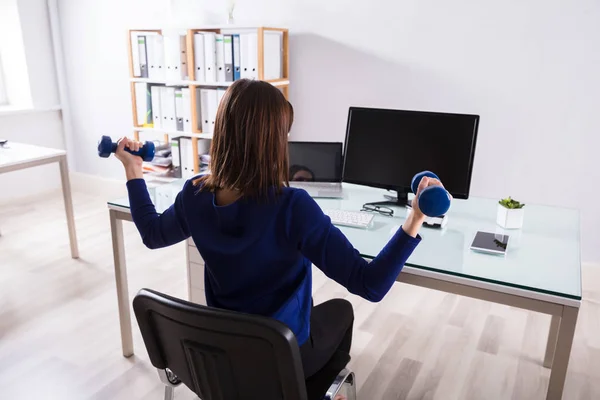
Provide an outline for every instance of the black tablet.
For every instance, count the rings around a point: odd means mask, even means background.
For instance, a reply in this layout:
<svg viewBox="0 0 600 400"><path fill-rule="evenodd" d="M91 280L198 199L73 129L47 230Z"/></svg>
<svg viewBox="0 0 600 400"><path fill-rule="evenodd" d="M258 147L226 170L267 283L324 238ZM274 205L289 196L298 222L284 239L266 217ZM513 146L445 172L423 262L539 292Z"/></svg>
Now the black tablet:
<svg viewBox="0 0 600 400"><path fill-rule="evenodd" d="M509 237L508 235L498 234L478 231L471 245L471 249L475 251L496 254L503 255L506 253Z"/></svg>

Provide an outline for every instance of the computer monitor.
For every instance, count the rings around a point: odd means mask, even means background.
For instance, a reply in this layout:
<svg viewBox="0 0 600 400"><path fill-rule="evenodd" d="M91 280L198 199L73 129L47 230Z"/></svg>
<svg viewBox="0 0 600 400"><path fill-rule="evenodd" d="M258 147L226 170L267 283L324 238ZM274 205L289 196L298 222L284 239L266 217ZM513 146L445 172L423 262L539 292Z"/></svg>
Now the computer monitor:
<svg viewBox="0 0 600 400"><path fill-rule="evenodd" d="M343 174L344 182L376 187L397 191L398 196L385 204L403 205L407 203L413 176L420 171L429 170L438 175L446 188L455 198L464 199L468 198L479 122L479 116L474 115L364 108L350 107L348 115Z"/></svg>
<svg viewBox="0 0 600 400"><path fill-rule="evenodd" d="M319 182L341 182L342 178L342 143L338 142L288 142L289 158L289 166L290 170L289 181Z"/></svg>

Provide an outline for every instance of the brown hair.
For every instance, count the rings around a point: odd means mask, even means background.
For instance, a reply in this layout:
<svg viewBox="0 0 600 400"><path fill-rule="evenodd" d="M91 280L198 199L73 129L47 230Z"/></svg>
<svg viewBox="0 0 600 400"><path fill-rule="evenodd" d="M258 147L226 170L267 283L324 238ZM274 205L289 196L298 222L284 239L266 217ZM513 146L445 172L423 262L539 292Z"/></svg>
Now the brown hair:
<svg viewBox="0 0 600 400"><path fill-rule="evenodd" d="M202 176L194 181L195 185L202 185L200 190L213 191L220 189L238 190L243 197L266 197L272 187L279 192L284 184L288 185L288 160L287 137L293 121L293 108L280 91L272 85L262 81L242 79L232 84L223 97L217 111L210 154L211 158L210 174Z"/></svg>

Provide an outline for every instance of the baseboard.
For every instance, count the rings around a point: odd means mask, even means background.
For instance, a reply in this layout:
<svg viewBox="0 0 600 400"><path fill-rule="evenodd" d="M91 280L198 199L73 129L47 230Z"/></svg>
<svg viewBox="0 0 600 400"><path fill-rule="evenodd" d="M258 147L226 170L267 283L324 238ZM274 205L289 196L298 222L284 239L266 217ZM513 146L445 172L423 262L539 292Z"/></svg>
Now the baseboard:
<svg viewBox="0 0 600 400"><path fill-rule="evenodd" d="M71 189L73 193L83 193L97 197L105 201L113 200L127 196L126 180L122 179L117 179L107 178L95 175L71 171L69 175L71 184ZM21 196L6 198L0 198L0 206L33 201L38 200L46 196L51 196L60 193L60 180L56 187L42 190L38 192ZM149 182L147 187L151 188L158 185L156 183Z"/></svg>
<svg viewBox="0 0 600 400"><path fill-rule="evenodd" d="M60 194L60 188L51 188L49 189L45 189L35 193L24 195L18 195L14 197L0 199L0 208L4 209L6 207L10 207L16 204L26 204L35 202L41 199L50 197L55 196Z"/></svg>
<svg viewBox="0 0 600 400"><path fill-rule="evenodd" d="M124 180L107 178L94 175L77 172L70 172L71 185L73 191L80 192L104 198L108 200L114 199L119 197L123 197L127 195L126 185Z"/></svg>
<svg viewBox="0 0 600 400"><path fill-rule="evenodd" d="M78 172L69 172L72 193L79 192L102 198L107 201L127 196L127 190L124 180L112 179L97 176ZM55 187L42 190L35 193L23 195L18 195L14 197L0 199L0 206L6 206L17 203L27 203L39 200L41 198L54 196L61 193L60 180Z"/></svg>

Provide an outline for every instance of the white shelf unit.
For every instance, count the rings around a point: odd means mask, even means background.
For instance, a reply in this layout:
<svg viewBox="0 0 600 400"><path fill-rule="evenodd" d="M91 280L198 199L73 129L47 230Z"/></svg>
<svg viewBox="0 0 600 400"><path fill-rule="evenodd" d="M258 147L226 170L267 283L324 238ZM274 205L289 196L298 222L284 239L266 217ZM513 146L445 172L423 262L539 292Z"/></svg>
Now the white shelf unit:
<svg viewBox="0 0 600 400"><path fill-rule="evenodd" d="M286 98L288 98L289 76L289 33L287 29L267 27L241 27L229 25L225 26L208 26L201 28L186 30L186 59L190 80L160 80L136 77L134 75L132 48L132 32L142 33L146 32L156 34L163 34L161 29L131 29L127 33L129 59L130 85L132 104L133 128L134 138L140 141L140 134L162 134L164 142L169 142L170 137L182 136L192 138L192 143L194 166L194 173L199 173L198 140L212 140L212 133L203 133L198 127L196 102L201 100L196 97L196 87L204 87L227 88L234 82L210 82L198 81L194 79L195 63L193 39L195 33L208 32L227 34L242 32L256 31L258 36L257 57L258 62L257 69L259 79L264 78L264 39L265 31L277 31L282 33L282 78L266 81L280 89ZM135 85L139 82L160 85L189 87L192 113L192 132L187 132L158 129L152 127L138 126ZM150 178L156 180L158 178Z"/></svg>
<svg viewBox="0 0 600 400"><path fill-rule="evenodd" d="M214 137L212 133L198 133L181 131L173 130L168 130L151 128L141 127L133 127L132 130L142 133L142 132L152 134L159 134L168 135L174 137L182 136L187 137L201 139L206 139L210 140Z"/></svg>
<svg viewBox="0 0 600 400"><path fill-rule="evenodd" d="M139 82L146 83L169 86L188 86L211 87L227 87L231 86L235 82L208 82L184 80L180 81L172 81L154 80L147 78L131 78L129 81L135 83ZM285 87L291 82L287 79L280 79L276 80L266 81L276 87Z"/></svg>

